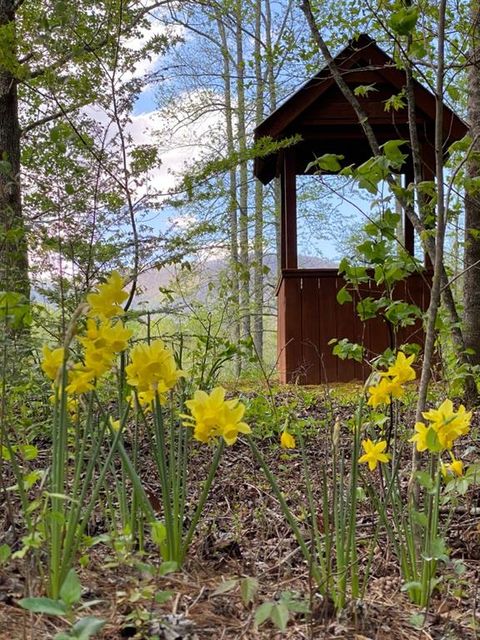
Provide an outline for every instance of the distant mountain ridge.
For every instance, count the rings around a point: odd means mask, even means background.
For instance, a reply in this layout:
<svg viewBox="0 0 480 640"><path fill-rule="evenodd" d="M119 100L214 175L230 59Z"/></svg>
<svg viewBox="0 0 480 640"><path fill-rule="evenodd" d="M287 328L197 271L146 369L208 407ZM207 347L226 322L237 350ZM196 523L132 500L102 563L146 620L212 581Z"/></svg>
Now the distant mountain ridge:
<svg viewBox="0 0 480 640"><path fill-rule="evenodd" d="M209 283L218 282L220 275L227 270L227 260L217 258L192 265L191 272L178 265L169 265L160 269L152 268L139 275L138 282L138 292L136 298L135 306L150 306L161 301L162 296L159 290L174 287L177 281L184 284L185 289L192 288L187 297L205 301L209 288ZM338 268L338 263L311 256L298 256L299 268L309 269ZM264 260L264 265L271 269L266 276L266 281L275 286L277 279L277 260L275 255L267 255Z"/></svg>

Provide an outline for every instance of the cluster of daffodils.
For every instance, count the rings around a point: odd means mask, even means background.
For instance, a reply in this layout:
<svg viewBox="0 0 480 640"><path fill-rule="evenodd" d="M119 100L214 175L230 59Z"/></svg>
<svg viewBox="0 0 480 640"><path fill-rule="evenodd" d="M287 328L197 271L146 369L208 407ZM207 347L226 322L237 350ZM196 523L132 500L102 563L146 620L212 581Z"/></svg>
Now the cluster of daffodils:
<svg viewBox="0 0 480 640"><path fill-rule="evenodd" d="M452 449L455 441L460 437L468 433L471 419L471 412L467 412L463 404L455 411L451 400L446 399L438 408L427 411L422 414L428 424L421 422L415 423L415 433L409 441L415 444L419 452L428 451L439 454L447 452L451 461L447 464L441 461L441 469L444 477L455 475L459 476L463 475L463 462L455 458ZM394 365L390 366L386 372L379 372L380 380L377 385L368 387L369 398L367 403L374 408L380 405L389 405L393 399L401 399L405 393L404 384L415 379L416 373L412 366L414 356L407 357L403 352L398 352ZM365 453L359 459L359 463L368 463L370 470L375 470L379 463L385 463L390 459L390 455L386 453L387 443L384 439L377 442L368 439L361 442Z"/></svg>
<svg viewBox="0 0 480 640"><path fill-rule="evenodd" d="M112 368L117 354L126 350L133 331L126 328L120 318L123 314L122 304L128 296L121 275L114 271L105 283L98 286L95 292L87 296L88 309L86 331L77 339L84 349L83 362L71 364L66 368L66 391L73 414L77 396L94 389L99 378ZM152 409L156 399L163 403L168 392L173 389L184 373L177 367L174 356L160 338L148 344L138 344L130 351L129 364L125 367L126 380L135 393L135 397L141 407L148 412ZM237 399L225 400L225 389L217 387L209 395L203 391L195 391L194 398L185 402L192 415L183 415L184 425L193 428L195 440L206 443L221 438L229 445L234 444L241 433L247 434L251 432L250 427L242 420L246 407ZM42 369L58 388L63 378L62 372L66 356L64 348L50 349L44 345L43 352ZM282 447L295 447L293 437L285 433L282 437ZM112 430L119 430L119 421L110 419Z"/></svg>
<svg viewBox="0 0 480 640"><path fill-rule="evenodd" d="M417 374L412 366L415 355L407 356L401 351L399 351L393 364L384 372L379 372L380 380L377 384L368 388L369 397L367 404L375 408L381 405L389 405L393 399L401 399L405 393L404 384L415 379ZM359 463L368 463L369 469L372 471L376 469L379 463L385 463L390 459L390 455L386 452L387 446L387 442L383 440L376 442L369 439L362 441L362 446L365 453L359 458Z"/></svg>
<svg viewBox="0 0 480 640"><path fill-rule="evenodd" d="M379 372L380 380L378 385L368 387L369 398L367 404L375 408L380 405L391 403L392 399L399 399L403 397L405 393L404 385L408 382L416 379L416 373L412 366L415 356L412 355L408 357L401 351L399 351L394 364L390 366L386 372Z"/></svg>
<svg viewBox="0 0 480 640"><path fill-rule="evenodd" d="M118 272L113 272L105 283L98 285L97 290L87 296L88 309L87 314L87 326L85 334L77 339L84 348L83 362L76 363L68 369L66 391L69 398L88 392L94 388L97 380L111 369L118 354L127 348L128 341L132 334L131 330L127 329L119 317L124 313L121 305L129 295L124 289L124 281ZM61 372L66 355L63 347L52 350L44 345L42 367L46 375L57 385L61 382Z"/></svg>
<svg viewBox="0 0 480 640"><path fill-rule="evenodd" d="M132 349L130 356L131 362L126 368L127 381L136 391L138 400L142 407L150 410L157 395L162 404L165 399L165 394L175 386L180 377L184 375L182 371L177 368L173 354L167 349L160 338L148 344L139 344Z"/></svg>
<svg viewBox="0 0 480 640"><path fill-rule="evenodd" d="M463 462L455 458L452 449L456 440L469 432L472 413L467 412L463 404L455 411L451 400L446 399L438 408L427 411L422 414L428 424L421 422L415 423L415 434L409 441L415 443L418 452L428 451L440 454L447 452L451 460L449 464L442 463L442 472L444 476L453 475L459 476L463 475Z"/></svg>
<svg viewBox="0 0 480 640"><path fill-rule="evenodd" d="M193 428L193 434L195 439L201 442L206 443L222 438L228 446L235 443L240 433L247 434L251 433L250 427L242 420L246 407L237 399L225 400L225 388L217 387L209 394L199 390L195 392L193 399L187 400L185 404L190 411L191 415L183 415L185 426Z"/></svg>

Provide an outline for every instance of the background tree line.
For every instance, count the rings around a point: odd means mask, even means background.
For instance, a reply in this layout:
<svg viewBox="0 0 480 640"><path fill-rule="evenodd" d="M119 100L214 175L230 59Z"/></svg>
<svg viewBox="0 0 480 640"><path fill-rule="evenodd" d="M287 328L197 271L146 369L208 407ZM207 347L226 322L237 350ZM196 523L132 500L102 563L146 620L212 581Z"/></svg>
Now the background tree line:
<svg viewBox="0 0 480 640"><path fill-rule="evenodd" d="M445 61L442 83L438 86L438 3L400 1L303 3L313 14L309 32L306 17L296 2L266 0L203 2L134 2L116 1L68 3L0 0L0 209L3 223L0 245L0 289L28 298L32 282L73 303L99 274L119 264L130 272L133 294L140 271L172 262L189 262L200 248L221 251L228 263L229 336L234 344L251 336L257 353L264 353L267 252L279 255L279 185L266 189L252 179L252 130L279 102L329 58L317 38L332 52L362 31L370 34L405 68L435 93L440 85L443 99L470 121L471 137L454 180L459 203L445 212L445 230L462 228L465 266L460 297L448 299L449 281L461 275L450 270L447 244L444 281L440 288L458 338L457 348L464 363L478 364L480 290L477 272L480 218L477 195L479 119L478 44L478 6L446 1L444 39ZM163 151L183 137L188 145L195 127L199 130L185 174L171 193L156 181ZM161 123L157 137L146 144L137 144L130 130L136 101L147 86L154 92ZM329 202L324 189L311 188L311 210L327 233ZM151 219L164 214L191 222L179 225ZM430 223L423 234L427 249L436 252ZM421 198L418 193L416 211L422 223ZM38 274L58 274L45 284ZM407 86L402 105L409 109ZM149 69L149 58L158 61Z"/></svg>

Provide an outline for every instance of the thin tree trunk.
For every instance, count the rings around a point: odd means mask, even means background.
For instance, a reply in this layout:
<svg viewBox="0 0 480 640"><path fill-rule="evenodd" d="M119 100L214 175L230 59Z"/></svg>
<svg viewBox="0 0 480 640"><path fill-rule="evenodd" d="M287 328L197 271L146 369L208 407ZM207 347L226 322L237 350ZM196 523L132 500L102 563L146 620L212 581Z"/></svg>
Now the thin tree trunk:
<svg viewBox="0 0 480 640"><path fill-rule="evenodd" d="M244 338L250 336L251 329L250 302L250 281L249 240L248 225L249 221L248 210L248 164L245 158L247 145L246 136L245 109L245 63L243 51L243 13L242 2L238 1L236 5L236 65L237 81L236 85L237 93L237 134L238 144L241 160L239 166L239 239L240 278L241 282L240 293L240 307L242 334Z"/></svg>
<svg viewBox="0 0 480 640"><path fill-rule="evenodd" d="M260 180L255 180L254 241L254 279L253 288L254 308L253 339L258 358L263 359L263 323L264 301L263 248L264 221L263 208L264 203L263 192L263 186ZM256 0L255 11L255 43L254 54L256 95L255 100L255 121L256 127L262 122L264 115L264 81L262 73L261 42L261 32L262 22L261 18L262 0Z"/></svg>
<svg viewBox="0 0 480 640"><path fill-rule="evenodd" d="M467 193L465 199L465 249L464 260L465 264L464 287L464 313L463 318L464 326L465 346L472 351L471 360L475 364L480 364L480 237L480 198L476 195L471 195ZM470 6L472 41L468 75L468 112L470 124L470 132L473 142L473 152L480 153L480 6L477 0L472 0ZM467 162L467 173L469 178L477 178L480 174L480 164L475 157Z"/></svg>
<svg viewBox="0 0 480 640"><path fill-rule="evenodd" d="M29 299L30 292L27 243L22 209L20 181L20 130L18 114L17 82L9 68L0 66L0 159L2 163L0 170L0 291L13 291L24 295ZM0 27L6 27L15 23L14 1L10 0L0 0Z"/></svg>
<svg viewBox="0 0 480 640"><path fill-rule="evenodd" d="M268 92L270 112L273 112L277 107L277 92L275 75L274 70L274 55L272 43L272 17L270 0L265 0L265 39L266 61L266 83L268 88ZM275 178L273 187L274 193L274 210L275 232L275 239L277 274L280 277L281 269L281 226L280 222L281 208L281 191L279 178Z"/></svg>
<svg viewBox="0 0 480 640"><path fill-rule="evenodd" d="M230 250L231 303L232 307L231 338L234 344L239 345L241 332L240 321L239 284L239 272L238 229L237 206L237 176L235 167L231 167L228 176L229 183L228 190L228 211ZM231 62L226 32L221 17L218 17L217 24L222 47L225 111L227 154L231 157L235 150L231 80ZM241 362L238 356L235 361L236 373L238 376L241 371Z"/></svg>

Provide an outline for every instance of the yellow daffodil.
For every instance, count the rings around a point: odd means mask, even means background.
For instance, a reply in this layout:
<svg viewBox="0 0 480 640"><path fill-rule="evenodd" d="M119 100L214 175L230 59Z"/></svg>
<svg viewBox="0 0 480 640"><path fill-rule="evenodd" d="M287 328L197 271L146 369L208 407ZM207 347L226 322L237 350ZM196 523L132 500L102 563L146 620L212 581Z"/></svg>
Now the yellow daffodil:
<svg viewBox="0 0 480 640"><path fill-rule="evenodd" d="M111 320L103 320L98 323L92 318L87 319L87 331L85 336L79 338L79 342L86 348L90 347L98 351L104 351L111 354L119 353L127 348L129 339L133 332L125 327L122 322L112 323Z"/></svg>
<svg viewBox="0 0 480 640"><path fill-rule="evenodd" d="M376 386L369 387L368 392L371 395L366 403L374 408L382 404L390 404L392 399L398 399L404 396L404 390L399 382L385 378L382 378Z"/></svg>
<svg viewBox="0 0 480 640"><path fill-rule="evenodd" d="M455 440L459 437L467 434L469 430L472 413L467 411L463 405L460 405L457 412L454 410L452 401L447 399L436 409L432 409L422 413L423 417L431 423L431 426L435 431L441 446L446 449L451 449Z"/></svg>
<svg viewBox="0 0 480 640"><path fill-rule="evenodd" d="M222 437L228 446L235 443L240 433L251 433L250 427L242 421L245 410L245 406L237 399L225 400L225 390L218 386L209 394L203 391L196 391L193 398L185 402L192 415L181 416L185 419L184 426L194 428L194 438L201 442L207 443L213 439Z"/></svg>
<svg viewBox="0 0 480 640"><path fill-rule="evenodd" d="M95 375L93 371L82 366L82 365L78 365L68 373L69 384L66 388L67 394L72 395L86 393L94 388L94 383Z"/></svg>
<svg viewBox="0 0 480 640"><path fill-rule="evenodd" d="M390 458L390 454L384 453L388 443L385 440L374 443L369 439L362 441L362 446L365 452L366 453L359 458L359 463L368 463L370 471L376 470L378 463L387 463Z"/></svg>
<svg viewBox="0 0 480 640"><path fill-rule="evenodd" d="M85 350L85 369L93 372L93 377L99 378L107 372L111 367L113 363L113 355L110 353L103 350L96 350L90 347Z"/></svg>
<svg viewBox="0 0 480 640"><path fill-rule="evenodd" d="M104 318L109 318L123 314L123 309L121 305L128 297L128 293L123 289L124 283L122 276L116 271L113 271L106 282L97 286L97 292L87 295L87 301L90 308L88 312L89 316Z"/></svg>
<svg viewBox="0 0 480 640"><path fill-rule="evenodd" d="M177 369L173 355L164 345L163 341L159 339L149 344L140 344L134 347L131 352L131 363L126 368L127 381L131 386L136 387L137 392L157 392L160 394L167 392L175 386L179 378L183 376L183 372Z"/></svg>
<svg viewBox="0 0 480 640"><path fill-rule="evenodd" d="M455 475L459 477L463 476L464 466L463 461L456 459L453 457L451 462L448 466L448 467L453 473Z"/></svg>
<svg viewBox="0 0 480 640"><path fill-rule="evenodd" d="M392 378L392 380L400 384L416 379L416 373L411 365L415 358L414 354L408 357L400 350L396 356L396 360L394 364L390 366L387 372L380 373L381 376L387 377L387 376Z"/></svg>
<svg viewBox="0 0 480 640"><path fill-rule="evenodd" d="M41 367L44 372L51 380L55 381L60 370L63 364L65 355L64 348L62 347L51 350L45 344L42 350L43 354L43 358L41 363Z"/></svg>
<svg viewBox="0 0 480 640"><path fill-rule="evenodd" d="M420 452L424 451L428 448L427 443L427 438L430 428L426 426L423 422L415 422L415 429L416 433L409 440L409 442L416 443L416 449Z"/></svg>
<svg viewBox="0 0 480 640"><path fill-rule="evenodd" d="M114 420L110 415L109 420L109 424L113 431L118 432L120 429L120 420Z"/></svg>
<svg viewBox="0 0 480 640"><path fill-rule="evenodd" d="M294 449L296 446L296 444L294 436L287 431L283 431L281 435L280 442L282 448L287 449Z"/></svg>

